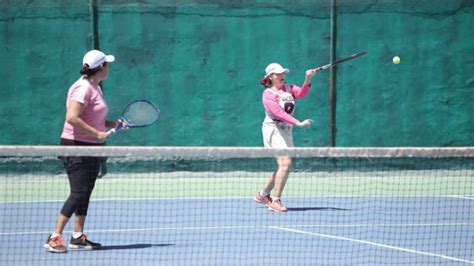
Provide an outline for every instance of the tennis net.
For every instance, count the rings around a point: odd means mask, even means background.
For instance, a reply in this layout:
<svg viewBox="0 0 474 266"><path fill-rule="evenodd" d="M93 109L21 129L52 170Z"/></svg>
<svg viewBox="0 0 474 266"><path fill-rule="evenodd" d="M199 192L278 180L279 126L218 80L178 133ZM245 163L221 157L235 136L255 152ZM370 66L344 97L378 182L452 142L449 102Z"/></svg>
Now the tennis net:
<svg viewBox="0 0 474 266"><path fill-rule="evenodd" d="M90 147L64 146L0 146L0 237L0 265L36 265L75 261L92 265L256 265L267 264L280 265L417 264L474 264L474 147L446 148L297 148L281 150L237 147ZM91 240L103 243L100 250L87 252L68 252L62 255L46 252L43 246L50 233L54 231L57 216L70 192L68 178L60 159L67 156L108 158L101 170L102 178L96 180L90 203L84 232ZM292 158L291 172L281 198L288 209L285 213L274 212L253 200L276 168L275 156L288 156ZM67 245L74 226L74 215L63 233Z"/></svg>

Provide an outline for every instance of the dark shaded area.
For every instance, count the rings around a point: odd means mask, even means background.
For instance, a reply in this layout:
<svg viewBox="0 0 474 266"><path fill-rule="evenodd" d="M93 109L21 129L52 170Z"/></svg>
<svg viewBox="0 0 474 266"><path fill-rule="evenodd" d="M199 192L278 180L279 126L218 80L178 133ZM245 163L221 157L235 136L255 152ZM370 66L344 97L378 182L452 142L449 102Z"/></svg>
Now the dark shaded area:
<svg viewBox="0 0 474 266"><path fill-rule="evenodd" d="M175 245L173 244L130 244L128 245L109 245L103 246L99 249L96 251L115 250L120 250L139 249L149 248L160 247L166 247Z"/></svg>

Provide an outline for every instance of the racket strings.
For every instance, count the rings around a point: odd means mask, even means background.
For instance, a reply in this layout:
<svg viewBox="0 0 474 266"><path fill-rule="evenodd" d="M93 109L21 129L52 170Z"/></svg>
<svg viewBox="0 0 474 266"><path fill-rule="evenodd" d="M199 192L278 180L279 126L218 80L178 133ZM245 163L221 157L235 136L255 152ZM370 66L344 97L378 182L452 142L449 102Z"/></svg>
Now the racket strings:
<svg viewBox="0 0 474 266"><path fill-rule="evenodd" d="M129 124L133 126L145 126L150 124L154 122L158 118L159 114L159 110L154 106L149 103L145 102L138 102L131 104L125 111L124 109L123 118L126 119Z"/></svg>

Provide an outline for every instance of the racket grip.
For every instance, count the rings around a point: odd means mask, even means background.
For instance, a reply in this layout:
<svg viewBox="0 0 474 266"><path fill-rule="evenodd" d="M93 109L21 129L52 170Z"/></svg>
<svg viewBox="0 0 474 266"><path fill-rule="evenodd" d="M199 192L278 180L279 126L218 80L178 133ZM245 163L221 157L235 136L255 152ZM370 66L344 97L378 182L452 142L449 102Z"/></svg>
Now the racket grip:
<svg viewBox="0 0 474 266"><path fill-rule="evenodd" d="M117 131L117 129L115 128L113 128L111 129L106 132L108 136L110 136L116 133Z"/></svg>
<svg viewBox="0 0 474 266"><path fill-rule="evenodd" d="M115 127L111 129L106 132L108 135L109 136L110 136L120 131L123 131L128 129L129 128L127 124L127 126L123 126L122 121L120 121L118 125Z"/></svg>

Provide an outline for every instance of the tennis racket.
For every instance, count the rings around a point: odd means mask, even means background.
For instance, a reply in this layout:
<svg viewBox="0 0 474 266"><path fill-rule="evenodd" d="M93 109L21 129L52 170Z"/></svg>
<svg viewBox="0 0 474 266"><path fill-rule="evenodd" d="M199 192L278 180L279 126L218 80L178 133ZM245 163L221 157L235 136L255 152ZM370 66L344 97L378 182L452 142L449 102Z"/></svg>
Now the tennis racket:
<svg viewBox="0 0 474 266"><path fill-rule="evenodd" d="M362 56L368 53L366 52L368 51L364 51L354 54L351 55L347 57L336 61L314 69L316 71L326 70L335 65L351 60Z"/></svg>
<svg viewBox="0 0 474 266"><path fill-rule="evenodd" d="M157 121L160 114L159 108L148 100L136 100L129 103L125 106L123 110L120 118L121 122L114 128L106 132L109 136L121 131L131 128L147 127L153 124Z"/></svg>

